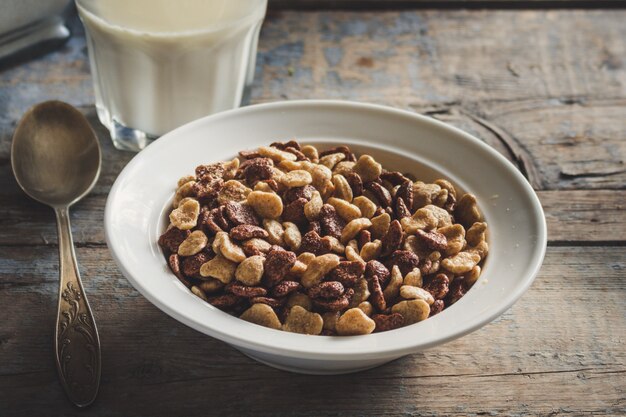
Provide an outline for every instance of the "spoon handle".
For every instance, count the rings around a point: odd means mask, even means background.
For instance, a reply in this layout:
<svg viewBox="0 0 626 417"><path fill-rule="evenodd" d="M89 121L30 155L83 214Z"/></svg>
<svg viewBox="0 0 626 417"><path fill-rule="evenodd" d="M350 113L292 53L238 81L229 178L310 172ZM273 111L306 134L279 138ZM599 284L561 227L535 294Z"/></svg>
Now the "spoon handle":
<svg viewBox="0 0 626 417"><path fill-rule="evenodd" d="M93 315L87 300L81 281L75 255L71 232L68 207L55 208L57 222L60 263L60 283L58 309L55 336L55 351L56 363L61 383L70 400L78 407L84 407L90 405L95 399L98 391L101 371L101 361L100 342Z"/></svg>

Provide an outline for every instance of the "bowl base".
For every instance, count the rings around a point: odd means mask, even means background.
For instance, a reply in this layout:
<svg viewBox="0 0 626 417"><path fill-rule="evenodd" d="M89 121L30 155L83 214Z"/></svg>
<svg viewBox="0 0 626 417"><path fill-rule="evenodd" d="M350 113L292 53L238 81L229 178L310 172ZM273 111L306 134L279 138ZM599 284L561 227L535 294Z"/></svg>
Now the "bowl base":
<svg viewBox="0 0 626 417"><path fill-rule="evenodd" d="M398 358L380 359L369 361L360 361L348 363L344 362L340 362L334 363L330 361L310 361L299 359L293 359L265 354L253 353L240 348L235 348L248 357L265 365L281 370L300 374L319 375L336 375L354 373L371 369L385 364Z"/></svg>

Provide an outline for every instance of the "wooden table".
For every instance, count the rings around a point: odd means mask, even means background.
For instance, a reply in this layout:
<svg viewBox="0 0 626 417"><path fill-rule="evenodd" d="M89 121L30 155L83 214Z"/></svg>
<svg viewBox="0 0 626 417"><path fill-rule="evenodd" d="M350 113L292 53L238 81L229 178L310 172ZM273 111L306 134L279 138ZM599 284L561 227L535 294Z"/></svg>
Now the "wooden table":
<svg viewBox="0 0 626 417"><path fill-rule="evenodd" d="M202 335L165 315L136 292L117 269L105 244L102 228L104 203L111 184L132 155L114 150L106 131L97 121L84 37L75 19L75 35L64 48L36 59L9 66L0 73L0 301L0 416L126 416L357 415L626 415L626 165L626 10L415 10L405 7L386 11L273 10L268 16L261 37L252 102L305 98L343 98L385 104L425 114L460 127L484 140L516 164L537 191L546 211L550 241L544 265L534 285L515 306L490 325L456 341L360 374L340 376L309 376L286 373L258 364L221 342ZM11 173L9 157L11 136L17 120L30 105L48 99L62 99L80 107L94 124L104 150L102 175L93 193L74 208L71 217L81 272L97 318L102 342L103 373L99 399L89 410L79 411L68 404L58 382L51 349L58 289L56 233L52 211L28 199L18 188Z"/></svg>

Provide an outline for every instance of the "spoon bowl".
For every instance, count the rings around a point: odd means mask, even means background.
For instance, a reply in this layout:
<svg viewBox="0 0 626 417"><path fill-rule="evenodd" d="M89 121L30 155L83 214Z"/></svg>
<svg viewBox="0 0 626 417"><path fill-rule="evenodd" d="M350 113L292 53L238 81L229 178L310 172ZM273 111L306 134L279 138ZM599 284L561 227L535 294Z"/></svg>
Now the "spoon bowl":
<svg viewBox="0 0 626 417"><path fill-rule="evenodd" d="M76 109L68 104L58 101L48 101L35 106L24 115L14 134L12 145L11 160L16 179L21 188L32 198L42 203L55 207L73 204L87 194L95 184L99 175L101 154L98 142L93 130L83 115Z"/></svg>
<svg viewBox="0 0 626 417"><path fill-rule="evenodd" d="M18 125L14 134L11 151L11 161L14 174L19 185L30 197L53 208L57 217L60 281L57 317L54 343L57 368L62 386L73 404L79 407L88 406L95 400L99 386L101 367L100 342L94 319L81 282L72 240L68 208L88 193L96 183L100 171L101 153L97 137L84 116L76 109L68 104L57 101L49 101L37 105L27 111Z"/></svg>

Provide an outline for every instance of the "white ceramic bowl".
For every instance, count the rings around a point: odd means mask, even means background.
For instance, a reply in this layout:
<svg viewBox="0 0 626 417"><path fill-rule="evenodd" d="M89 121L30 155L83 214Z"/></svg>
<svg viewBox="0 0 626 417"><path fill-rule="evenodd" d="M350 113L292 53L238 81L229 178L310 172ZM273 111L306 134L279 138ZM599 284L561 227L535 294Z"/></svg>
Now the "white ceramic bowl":
<svg viewBox="0 0 626 417"><path fill-rule="evenodd" d="M136 156L119 175L109 195L105 213L105 228L108 244L115 260L132 285L161 310L190 327L230 344L250 357L272 366L296 372L326 374L351 372L376 366L408 354L438 345L466 334L493 320L510 307L531 284L541 265L546 246L546 226L541 206L531 187L513 165L491 148L472 136L438 121L408 112L375 105L335 101L290 101L251 106L221 113L192 122L167 134ZM308 336L278 331L249 323L224 313L196 297L172 275L156 242L164 228L177 178L192 173L196 165L233 158L238 151L296 137L301 143L348 144L357 152L367 151L387 167L413 173L427 181L442 177L475 194L490 229L490 251L481 278L462 299L441 313L418 324L382 333L349 337Z"/></svg>

